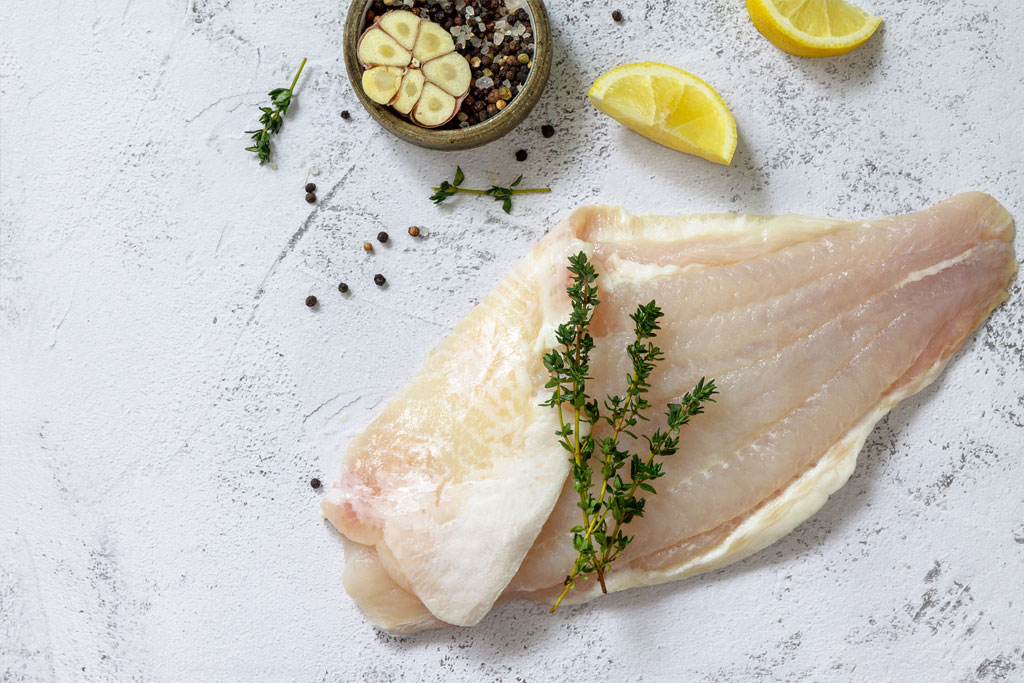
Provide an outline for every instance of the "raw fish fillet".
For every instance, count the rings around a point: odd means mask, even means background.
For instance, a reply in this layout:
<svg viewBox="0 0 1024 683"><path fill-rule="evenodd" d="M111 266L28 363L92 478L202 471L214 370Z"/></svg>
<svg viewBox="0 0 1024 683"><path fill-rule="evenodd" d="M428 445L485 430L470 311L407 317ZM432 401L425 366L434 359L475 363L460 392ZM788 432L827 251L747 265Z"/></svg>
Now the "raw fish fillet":
<svg viewBox="0 0 1024 683"><path fill-rule="evenodd" d="M655 298L665 313L657 341L667 356L651 380L653 407L676 401L703 376L717 380L719 401L682 430L679 453L669 458L644 515L626 528L636 538L606 577L609 591L665 582L724 566L771 544L817 511L851 475L859 450L876 422L897 403L932 381L963 342L1005 297L1016 272L1012 219L1004 207L987 195L968 192L917 213L868 221L743 215L633 216L613 207L584 207L567 216L430 355L422 372L351 444L335 482L323 500L322 513L346 538L345 587L375 626L406 633L447 624L473 626L500 600L525 597L551 604L574 560L568 529L579 521L565 453L557 443L555 410L538 405L549 395L541 355L555 345L554 328L568 316L566 257L582 249L598 267L601 299L593 327L591 396L622 393L633 309ZM600 593L592 580L571 593L568 602L581 602Z"/></svg>

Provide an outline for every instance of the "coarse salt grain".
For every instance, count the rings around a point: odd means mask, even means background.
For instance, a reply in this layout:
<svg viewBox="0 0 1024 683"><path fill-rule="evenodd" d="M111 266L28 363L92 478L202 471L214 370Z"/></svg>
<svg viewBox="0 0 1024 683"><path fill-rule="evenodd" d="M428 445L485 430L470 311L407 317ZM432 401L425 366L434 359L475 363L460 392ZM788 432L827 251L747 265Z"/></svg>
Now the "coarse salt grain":
<svg viewBox="0 0 1024 683"><path fill-rule="evenodd" d="M489 77L483 76L476 80L475 84L477 88L482 89L487 89L493 87L494 83L493 79Z"/></svg>

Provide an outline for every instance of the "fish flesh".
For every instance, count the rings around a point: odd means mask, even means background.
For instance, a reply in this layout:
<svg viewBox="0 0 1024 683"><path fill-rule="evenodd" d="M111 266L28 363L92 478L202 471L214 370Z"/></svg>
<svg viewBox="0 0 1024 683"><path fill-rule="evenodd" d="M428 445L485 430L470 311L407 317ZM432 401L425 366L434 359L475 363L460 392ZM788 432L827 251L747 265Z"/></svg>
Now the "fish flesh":
<svg viewBox="0 0 1024 683"><path fill-rule="evenodd" d="M551 604L575 561L569 529L579 522L566 454L556 441L557 411L540 405L549 395L541 356L556 345L554 330L569 317L567 257L583 250L599 272L600 303L592 324L590 396L620 395L631 366L624 349L632 339L630 315L638 305L655 299L664 312L656 341L667 357L652 375L649 402L656 408L679 400L702 376L716 379L717 401L681 431L678 453L667 460L655 496L648 496L645 514L625 528L635 539L605 578L609 592L671 581L727 565L771 544L813 515L852 474L857 455L876 422L900 401L930 383L977 326L1005 298L1016 273L1013 218L996 200L982 193L963 193L917 213L865 221L737 214L635 217L616 207L583 207L569 214L429 355L422 371L352 442L320 510L345 538L344 586L373 624L401 634L446 625L476 625L498 601L525 598ZM568 604L601 594L594 580L569 593Z"/></svg>

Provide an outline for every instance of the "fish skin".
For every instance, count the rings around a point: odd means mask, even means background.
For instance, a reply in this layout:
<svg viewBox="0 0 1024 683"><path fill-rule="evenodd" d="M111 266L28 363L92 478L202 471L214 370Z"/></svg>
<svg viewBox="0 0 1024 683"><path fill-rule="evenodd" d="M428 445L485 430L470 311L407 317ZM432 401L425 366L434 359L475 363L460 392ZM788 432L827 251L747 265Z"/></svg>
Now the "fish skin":
<svg viewBox="0 0 1024 683"><path fill-rule="evenodd" d="M1004 298L1016 273L1012 218L997 201L981 193L964 193L918 213L864 222L787 216L716 215L671 217L633 216L613 207L585 207L572 213L460 324L439 351L450 373L468 357L471 369L496 367L478 338L482 326L492 341L514 339L524 352L502 360L530 368L517 382L504 378L521 411L501 415L532 438L527 448L498 457L545 473L529 481L524 495L509 496L477 469L444 469L444 457L409 460L396 480L379 455L391 433L437 432L436 422L403 423L436 397L443 374L429 372L439 356L432 355L420 377L353 443L322 511L346 537L363 545L350 551L360 572L346 568L346 586L376 626L399 632L475 623L499 600L526 598L548 603L556 596L573 557L567 529L578 521L564 455L556 447L550 416L536 410L546 376L535 367L567 312L564 265L568 253L587 252L599 270L602 301L593 325L598 346L592 364L591 395L615 392L628 370L622 348L628 340L628 313L639 302L656 298L666 313L658 339L668 357L652 381L654 406L676 399L703 374L716 377L722 392L717 403L682 431L680 454L665 462L666 477L657 482L659 495L648 498L647 514L627 527L637 538L607 577L610 591L674 580L729 564L776 541L818 510L852 473L858 453L875 423L894 405L932 381L971 333ZM499 509L498 520L483 518L472 532L442 522L466 546L429 548L413 541L414 553L402 552L413 526L394 522L406 514L436 523L437 507L453 471L464 494L477 492L483 507L461 506L459 513ZM461 429L489 429L486 416L468 413L441 428L458 440ZM391 411L416 386L429 388L418 404ZM403 508L386 489L397 481L402 492L425 488L422 498L402 496ZM489 526L509 526L500 546L472 534L487 535ZM569 602L581 602L600 594L596 584L572 591ZM475 572L495 572L485 582L465 579ZM400 596L391 610L380 596ZM418 558L429 572L409 571ZM461 390L473 381L457 374ZM430 575L451 573L445 583ZM836 315L820 313L826 303ZM792 455L808 443L806 455ZM435 469L424 478L424 463Z"/></svg>

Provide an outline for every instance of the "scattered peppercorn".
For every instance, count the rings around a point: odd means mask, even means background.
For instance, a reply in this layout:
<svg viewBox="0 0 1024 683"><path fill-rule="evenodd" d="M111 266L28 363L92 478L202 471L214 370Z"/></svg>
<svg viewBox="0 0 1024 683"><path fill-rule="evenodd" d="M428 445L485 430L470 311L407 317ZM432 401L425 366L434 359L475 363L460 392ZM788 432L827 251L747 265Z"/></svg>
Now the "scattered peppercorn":
<svg viewBox="0 0 1024 683"><path fill-rule="evenodd" d="M315 192L317 188L315 184L311 182L306 184L304 188L306 193L313 193Z"/></svg>
<svg viewBox="0 0 1024 683"><path fill-rule="evenodd" d="M377 238L378 242L383 243L387 243L389 238L387 232L382 231L377 234Z"/></svg>
<svg viewBox="0 0 1024 683"><path fill-rule="evenodd" d="M375 284L379 286L383 286L386 282L386 278L380 273L374 275L373 279Z"/></svg>
<svg viewBox="0 0 1024 683"><path fill-rule="evenodd" d="M541 130L543 137L548 138L552 137L555 133L555 129L550 125L546 124L542 126Z"/></svg>
<svg viewBox="0 0 1024 683"><path fill-rule="evenodd" d="M527 150L521 149L515 152L515 156L516 160L521 162L526 160L528 156Z"/></svg>
<svg viewBox="0 0 1024 683"><path fill-rule="evenodd" d="M308 295L305 300L305 305L310 308L312 308L316 306L318 302L317 297L312 295Z"/></svg>
<svg viewBox="0 0 1024 683"><path fill-rule="evenodd" d="M338 286L338 291L342 293L346 293L350 290L347 284L343 282L341 282Z"/></svg>
<svg viewBox="0 0 1024 683"><path fill-rule="evenodd" d="M316 198L316 194L310 191L306 193L305 198L306 202L311 204L316 202L317 196Z"/></svg>
<svg viewBox="0 0 1024 683"><path fill-rule="evenodd" d="M351 116L348 110L343 110L341 113L341 118L346 120L350 119Z"/></svg>
<svg viewBox="0 0 1024 683"><path fill-rule="evenodd" d="M315 477L311 479L310 484L313 489L317 489L321 488L321 482L319 479Z"/></svg>
<svg viewBox="0 0 1024 683"><path fill-rule="evenodd" d="M368 252L372 252L373 250L373 244L367 241L363 243L363 247L364 251Z"/></svg>
<svg viewBox="0 0 1024 683"><path fill-rule="evenodd" d="M420 228L417 226L412 226L408 228L408 233L410 236L417 237L420 235Z"/></svg>
<svg viewBox="0 0 1024 683"><path fill-rule="evenodd" d="M622 12L618 10L614 10L612 13L612 17L615 22L621 22L623 18Z"/></svg>

